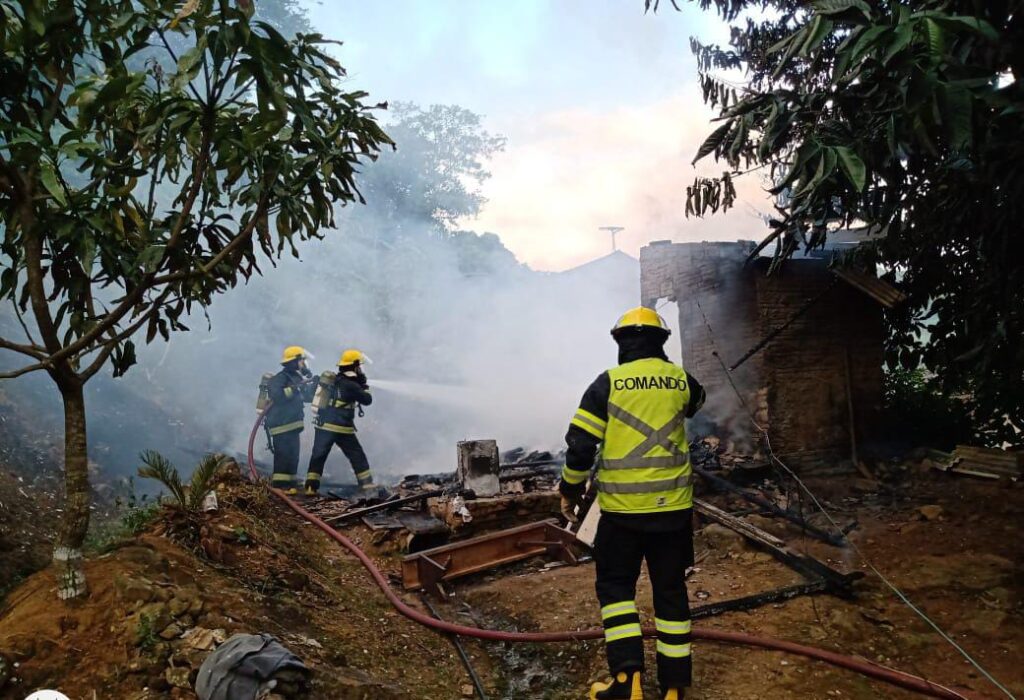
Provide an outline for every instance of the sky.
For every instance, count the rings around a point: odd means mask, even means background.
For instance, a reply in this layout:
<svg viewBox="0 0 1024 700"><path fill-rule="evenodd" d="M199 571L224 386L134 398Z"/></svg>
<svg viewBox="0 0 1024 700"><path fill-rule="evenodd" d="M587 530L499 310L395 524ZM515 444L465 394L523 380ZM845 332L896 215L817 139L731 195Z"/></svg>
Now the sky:
<svg viewBox="0 0 1024 700"><path fill-rule="evenodd" d="M727 28L716 16L685 4L679 13L666 1L658 13L644 14L643 0L518 0L504 3L445 0L393 0L384 4L350 0L327 0L310 6L310 19L317 30L344 43L337 53L349 72L352 87L367 90L373 99L431 104L456 104L483 115L485 129L508 137L507 148L488 164L493 176L482 186L487 202L477 218L460 222L465 229L495 232L520 260L538 270L564 270L611 252L610 236L598 227L622 225L617 247L635 257L647 241L667 239L678 241L760 239L763 227L759 214L769 209L761 184L754 176L738 182L739 200L733 212L704 219L684 218L685 188L698 175L718 174L723 168L710 160L691 166L693 155L710 130L712 113L703 104L688 38L726 40Z"/></svg>

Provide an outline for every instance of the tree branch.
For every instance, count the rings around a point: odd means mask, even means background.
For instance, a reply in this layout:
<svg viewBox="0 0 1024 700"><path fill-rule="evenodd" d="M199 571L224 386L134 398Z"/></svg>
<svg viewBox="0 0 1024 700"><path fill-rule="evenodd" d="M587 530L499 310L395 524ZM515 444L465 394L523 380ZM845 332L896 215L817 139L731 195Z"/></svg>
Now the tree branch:
<svg viewBox="0 0 1024 700"><path fill-rule="evenodd" d="M0 380L7 379L13 379L32 372L41 370L48 369L48 365L41 363L27 366L17 370L4 372L0 372Z"/></svg>
<svg viewBox="0 0 1024 700"><path fill-rule="evenodd" d="M86 382L99 371L107 361L116 347L116 342L111 342L106 345L95 359L87 368L79 373L82 383Z"/></svg>
<svg viewBox="0 0 1024 700"><path fill-rule="evenodd" d="M0 349L10 350L33 358L37 360L45 360L46 354L41 347L34 344L27 345L15 343L4 338L0 337Z"/></svg>
<svg viewBox="0 0 1024 700"><path fill-rule="evenodd" d="M51 350L50 362L56 363L82 351L119 322L142 298L146 291L161 284L155 274L167 259L179 242L183 230L200 191L208 162L209 133L204 138L199 157L193 164L193 184L180 211L178 220L168 239L161 261L152 272L146 274L137 286L122 299L114 309L104 316L103 321L99 322L77 340L66 347Z"/></svg>
<svg viewBox="0 0 1024 700"><path fill-rule="evenodd" d="M42 346L38 344L32 335L22 315L21 310L16 302L11 304L14 309L15 315L25 334L29 344L41 351L46 350Z"/></svg>
<svg viewBox="0 0 1024 700"><path fill-rule="evenodd" d="M167 41L163 30L159 29L157 31L164 46L177 65L179 59ZM202 98L190 80L188 86L191 91L199 103L205 106L205 104Z"/></svg>
<svg viewBox="0 0 1024 700"><path fill-rule="evenodd" d="M258 220L265 212L266 207L267 195L263 195L250 221L224 248L206 263L193 270L182 271L165 275L154 279L152 284L156 285L172 283L206 275L229 256L232 252L253 235Z"/></svg>

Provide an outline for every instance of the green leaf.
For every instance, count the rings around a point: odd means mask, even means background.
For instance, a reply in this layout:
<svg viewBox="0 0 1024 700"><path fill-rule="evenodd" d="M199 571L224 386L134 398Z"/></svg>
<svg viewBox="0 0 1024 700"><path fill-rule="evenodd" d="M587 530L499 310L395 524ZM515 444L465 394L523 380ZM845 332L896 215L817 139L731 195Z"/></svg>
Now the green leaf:
<svg viewBox="0 0 1024 700"><path fill-rule="evenodd" d="M835 25L833 21L825 19L820 14L814 19L807 37L800 49L799 55L803 57L807 57L820 46L823 41L832 31Z"/></svg>
<svg viewBox="0 0 1024 700"><path fill-rule="evenodd" d="M40 178L44 186L50 194L57 202L63 206L67 205L66 195L63 187L58 178L54 165L48 161L42 161L40 164Z"/></svg>
<svg viewBox="0 0 1024 700"><path fill-rule="evenodd" d="M854 9L860 10L866 17L870 17L871 9L869 5L863 0L815 0L812 4L813 9L820 15L829 15L840 14L849 10Z"/></svg>
<svg viewBox="0 0 1024 700"><path fill-rule="evenodd" d="M888 44L883 58L882 63L887 65L892 58L893 58L909 45L914 36L913 28L907 24L902 24L895 27L894 35Z"/></svg>
<svg viewBox="0 0 1024 700"><path fill-rule="evenodd" d="M196 45L184 53L179 59L177 65L177 72L171 83L173 90L181 90L197 76L201 66L201 60L206 50L207 42L207 38L205 34L197 40Z"/></svg>
<svg viewBox="0 0 1024 700"><path fill-rule="evenodd" d="M958 150L967 147L971 144L973 131L972 125L973 101L972 94L967 90L958 86L947 85L942 86L938 93L941 105L941 117L952 147Z"/></svg>
<svg viewBox="0 0 1024 700"><path fill-rule="evenodd" d="M863 191L866 183L866 167L864 162L854 150L848 147L842 146L835 149L839 159L839 162L846 177L855 188L859 192Z"/></svg>
<svg viewBox="0 0 1024 700"><path fill-rule="evenodd" d="M146 248L138 258L138 263L147 273L154 272L162 259L166 247L162 245L153 245Z"/></svg>
<svg viewBox="0 0 1024 700"><path fill-rule="evenodd" d="M945 33L941 26L932 18L925 19L925 26L928 38L930 54L934 63L938 63L945 54Z"/></svg>
<svg viewBox="0 0 1024 700"><path fill-rule="evenodd" d="M990 41L996 43L1000 41L1000 33L988 22L973 16L956 16L936 15L933 20L944 25L954 31L959 29L968 28L978 33Z"/></svg>
<svg viewBox="0 0 1024 700"><path fill-rule="evenodd" d="M80 260L83 270L86 274L91 276L97 252L95 239L84 235L81 242L81 247Z"/></svg>
<svg viewBox="0 0 1024 700"><path fill-rule="evenodd" d="M724 141L732 125L732 121L728 121L711 133L700 147L691 164L693 164L715 151Z"/></svg>

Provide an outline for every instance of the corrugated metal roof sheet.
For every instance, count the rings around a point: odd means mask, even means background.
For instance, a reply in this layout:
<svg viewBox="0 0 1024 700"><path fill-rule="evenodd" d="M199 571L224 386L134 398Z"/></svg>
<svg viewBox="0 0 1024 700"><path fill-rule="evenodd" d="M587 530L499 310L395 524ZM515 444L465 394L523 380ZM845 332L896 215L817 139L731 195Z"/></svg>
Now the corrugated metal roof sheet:
<svg viewBox="0 0 1024 700"><path fill-rule="evenodd" d="M888 283L873 275L839 267L833 267L832 271L842 280L871 297L887 308L893 308L907 299L906 295Z"/></svg>

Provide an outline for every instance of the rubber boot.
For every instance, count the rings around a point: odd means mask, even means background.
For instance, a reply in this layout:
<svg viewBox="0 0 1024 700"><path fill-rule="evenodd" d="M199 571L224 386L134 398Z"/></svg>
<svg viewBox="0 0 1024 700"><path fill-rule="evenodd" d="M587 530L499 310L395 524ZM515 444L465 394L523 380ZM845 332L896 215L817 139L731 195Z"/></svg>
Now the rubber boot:
<svg viewBox="0 0 1024 700"><path fill-rule="evenodd" d="M638 671L621 671L607 681L594 683L590 688L589 700L643 700L642 681L642 673Z"/></svg>
<svg viewBox="0 0 1024 700"><path fill-rule="evenodd" d="M304 491L304 495L308 497L314 497L318 496L318 488L311 485L307 484Z"/></svg>
<svg viewBox="0 0 1024 700"><path fill-rule="evenodd" d="M662 700L684 700L685 694L685 689L681 688L669 688L663 692Z"/></svg>

